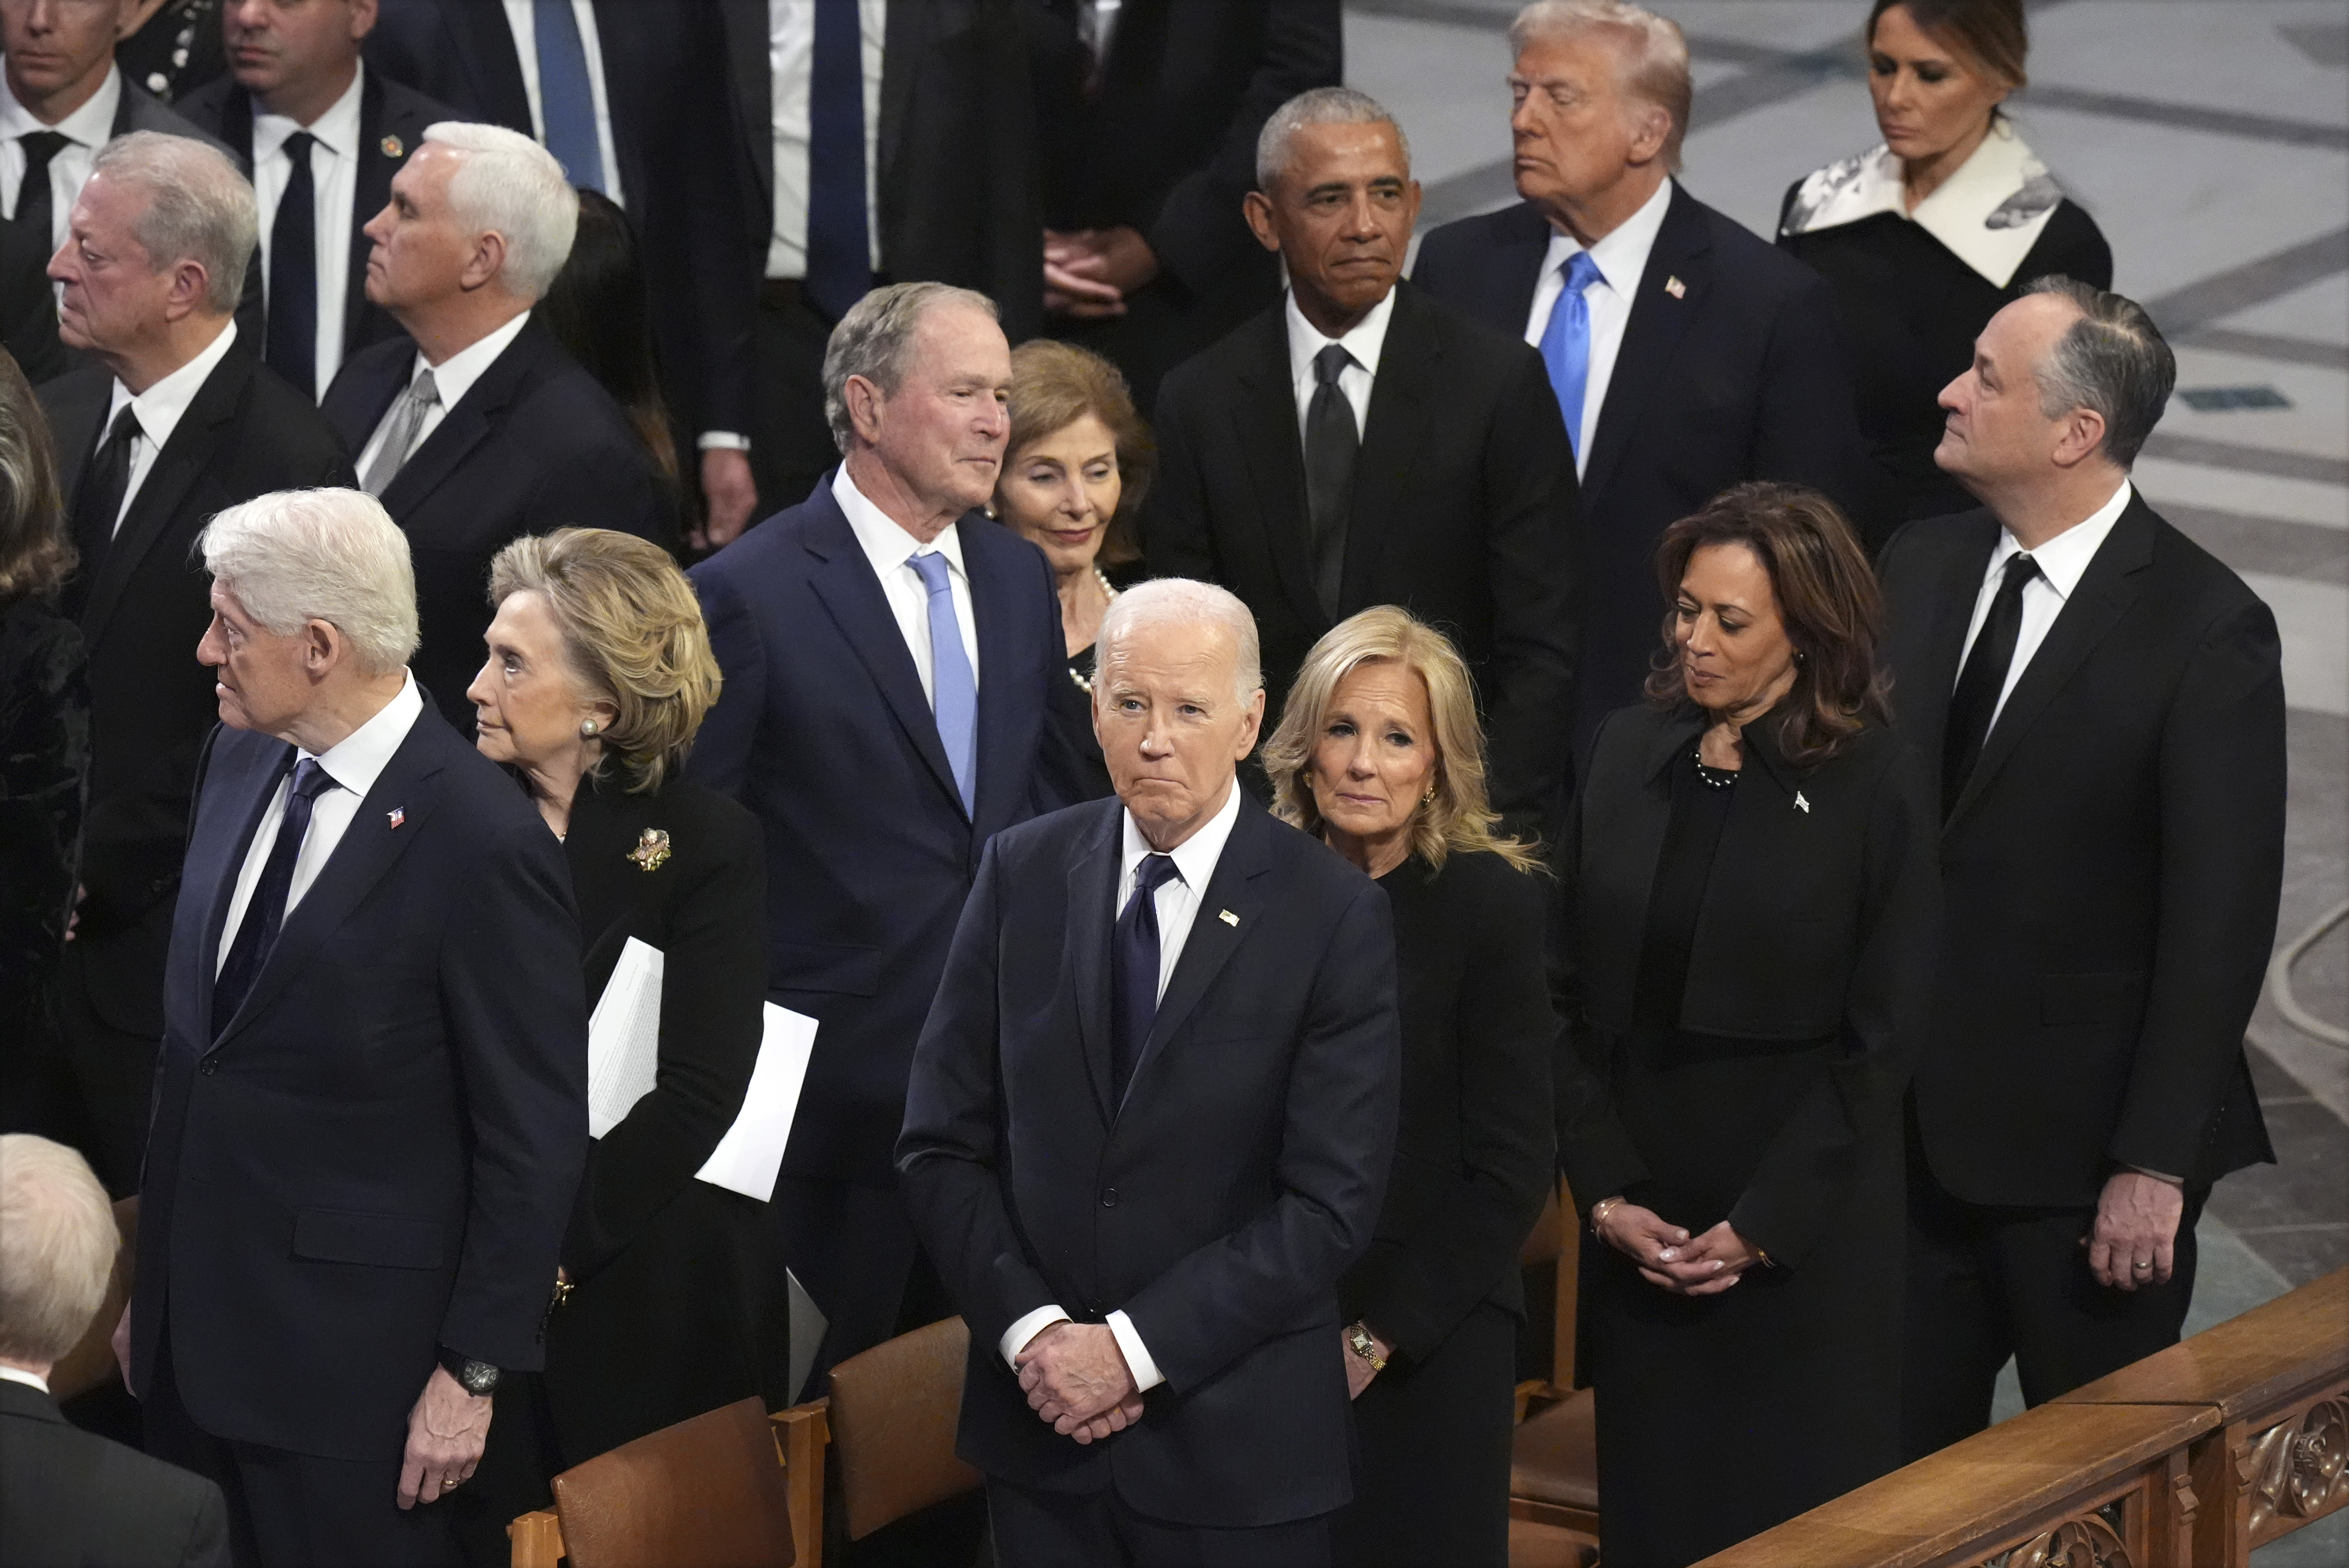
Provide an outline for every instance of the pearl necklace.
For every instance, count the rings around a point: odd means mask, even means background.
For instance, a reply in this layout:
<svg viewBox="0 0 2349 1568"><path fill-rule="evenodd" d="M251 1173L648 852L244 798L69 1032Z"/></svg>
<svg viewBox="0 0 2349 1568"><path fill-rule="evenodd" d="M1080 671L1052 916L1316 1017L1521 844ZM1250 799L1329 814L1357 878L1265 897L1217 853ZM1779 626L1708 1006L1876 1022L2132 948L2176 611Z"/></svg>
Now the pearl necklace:
<svg viewBox="0 0 2349 1568"><path fill-rule="evenodd" d="M1107 601L1112 601L1119 597L1119 590L1113 587L1096 564L1091 568L1093 576ZM1068 671L1071 680L1077 688L1090 696L1093 690L1093 680L1071 667Z"/></svg>

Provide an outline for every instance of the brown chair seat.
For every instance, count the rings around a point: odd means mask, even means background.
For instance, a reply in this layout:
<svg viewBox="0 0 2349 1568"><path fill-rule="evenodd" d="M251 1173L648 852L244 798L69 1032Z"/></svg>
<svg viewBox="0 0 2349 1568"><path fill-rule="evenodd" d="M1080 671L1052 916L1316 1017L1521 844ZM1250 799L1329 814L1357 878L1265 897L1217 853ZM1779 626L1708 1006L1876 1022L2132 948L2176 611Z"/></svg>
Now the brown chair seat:
<svg viewBox="0 0 2349 1568"><path fill-rule="evenodd" d="M568 1568L790 1568L796 1561L785 1479L766 1409L753 1397L649 1434L554 1477L553 1489Z"/></svg>
<svg viewBox="0 0 2349 1568"><path fill-rule="evenodd" d="M963 1320L956 1316L901 1335L835 1365L830 1375L829 1429L839 1469L848 1539L861 1540L884 1525L979 1488L984 1478L955 1453L955 1442L970 1335Z"/></svg>
<svg viewBox="0 0 2349 1568"><path fill-rule="evenodd" d="M1507 1568L1589 1568L1599 1561L1597 1550L1587 1536L1562 1527L1514 1518L1510 1522L1507 1549Z"/></svg>
<svg viewBox="0 0 2349 1568"><path fill-rule="evenodd" d="M1516 1428L1513 1443L1510 1496L1595 1513L1599 1509L1594 1407L1591 1392L1586 1388L1529 1417Z"/></svg>

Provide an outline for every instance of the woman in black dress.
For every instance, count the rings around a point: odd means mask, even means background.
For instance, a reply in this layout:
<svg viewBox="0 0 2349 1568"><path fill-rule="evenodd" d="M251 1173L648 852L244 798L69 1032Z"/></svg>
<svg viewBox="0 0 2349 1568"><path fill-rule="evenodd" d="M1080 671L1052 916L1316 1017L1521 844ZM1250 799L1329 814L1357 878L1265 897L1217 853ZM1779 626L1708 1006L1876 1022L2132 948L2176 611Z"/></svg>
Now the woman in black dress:
<svg viewBox="0 0 2349 1568"><path fill-rule="evenodd" d="M2093 220L2063 192L1999 106L2025 82L2027 39L2022 0L1874 0L1866 34L1876 117L1886 141L1868 152L1816 171L1787 191L1777 244L1824 274L1838 296L1853 365L1859 417L1878 459L1892 477L1901 507L1894 522L1971 509L1978 503L1932 462L1943 426L1938 394L1971 364L1973 341L1993 314L2036 277L2056 273L2109 288L2114 266L2109 247Z"/></svg>
<svg viewBox="0 0 2349 1568"><path fill-rule="evenodd" d="M1904 1209L1899 1107L1930 979L1938 816L1931 790L1886 719L1886 680L1876 662L1878 591L1847 524L1826 498L1795 487L1747 483L1669 529L1659 549L1659 582L1673 604L1648 705L1618 711L1602 724L1562 854L1572 932L1560 976L1575 1050L1560 1054L1557 1139L1568 1180L1605 1246L1584 1249L1581 1308L1596 1405L1604 1560L1609 1568L1680 1568L1896 1467Z"/></svg>
<svg viewBox="0 0 2349 1568"><path fill-rule="evenodd" d="M1542 943L1547 893L1530 847L1496 835L1485 792L1484 750L1468 670L1448 639L1398 607L1372 607L1329 630L1310 650L1263 756L1279 816L1319 836L1381 883L1392 909L1402 1035L1402 1116L1382 1210L1368 1253L1340 1280L1341 1342L1359 1444L1353 1501L1336 1520L1334 1560L1353 1568L1387 1564L1500 1568L1506 1563L1516 1326L1523 1310L1517 1253L1543 1205L1556 1165L1548 1119L1549 1061L1560 1032L1545 984Z"/></svg>
<svg viewBox="0 0 2349 1568"><path fill-rule="evenodd" d="M990 514L1042 549L1054 574L1068 656L1069 682L1057 690L1050 714L1075 777L1055 781L1060 797L1073 801L1105 797L1112 789L1092 726L1092 688L1097 636L1102 615L1141 556L1134 520L1148 485L1155 453L1150 432L1137 412L1123 374L1109 361L1087 350L1047 338L1022 344L1012 355L1011 428Z"/></svg>
<svg viewBox="0 0 2349 1568"><path fill-rule="evenodd" d="M577 900L587 995L599 998L630 938L662 953L656 1084L593 1144L562 1251L562 1300L547 1319L545 1370L501 1387L485 1459L466 1492L468 1556L503 1563L505 1523L546 1501L552 1475L648 1432L755 1394L776 1408L789 1402L786 1298L769 1261L762 1202L696 1178L740 1109L761 1044L766 975L763 850L756 819L734 802L681 778L681 764L720 684L696 597L683 575L658 546L613 531L568 529L508 545L492 564L488 659L471 688L482 753L516 770L565 850Z"/></svg>

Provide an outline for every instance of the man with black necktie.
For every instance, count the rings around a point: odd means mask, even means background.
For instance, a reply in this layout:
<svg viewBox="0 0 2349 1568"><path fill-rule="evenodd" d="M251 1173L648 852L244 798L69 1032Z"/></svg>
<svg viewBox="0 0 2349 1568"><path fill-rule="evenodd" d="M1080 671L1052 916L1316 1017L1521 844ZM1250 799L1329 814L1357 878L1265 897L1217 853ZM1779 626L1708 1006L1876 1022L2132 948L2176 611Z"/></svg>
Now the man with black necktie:
<svg viewBox="0 0 2349 1568"><path fill-rule="evenodd" d="M137 131L101 149L68 218L74 241L59 247L48 275L62 286L61 339L95 362L42 388L81 565L66 595L88 646L92 719L90 794L84 836L79 922L57 982L69 1058L91 1123L84 1147L112 1191L133 1187L146 1129L149 1080L162 1026L160 977L198 751L212 722L212 681L190 653L209 616L202 576L189 560L195 532L219 509L273 490L350 482L345 449L313 405L262 364L232 319L258 228L253 191L222 151L186 138ZM150 254L139 239L157 206L189 240L183 254Z"/></svg>
<svg viewBox="0 0 2349 1568"><path fill-rule="evenodd" d="M1999 1368L2013 1355L2026 1401L2034 1406L2177 1342L2193 1288L2196 1222L2212 1182L2244 1165L2273 1159L2241 1045L2270 955L2281 889L2285 771L2283 693L2275 618L2238 576L2158 516L2131 486L2128 468L2162 412L2176 376L2171 350L2137 304L2067 279L2042 279L1994 317L1977 342L1974 367L1940 394L1949 424L1935 460L1985 504L1976 512L1909 524L1881 557L1899 724L1940 785L1944 919L1937 1006L1912 1086L1903 1444L1914 1459L1985 1427Z"/></svg>
<svg viewBox="0 0 2349 1568"><path fill-rule="evenodd" d="M1571 452L1539 355L1398 280L1420 198L1400 129L1372 99L1339 87L1301 94L1269 118L1246 213L1259 244L1287 262L1289 296L1166 379L1158 410L1159 469L1142 516L1151 572L1221 582L1248 604L1261 629L1275 712L1312 643L1333 625L1369 605L1396 603L1446 631L1475 671L1489 738L1492 803L1520 830L1555 842L1568 778L1577 605L1573 576L1578 501Z"/></svg>
<svg viewBox="0 0 2349 1568"><path fill-rule="evenodd" d="M262 222L262 307L242 312L240 325L264 346L264 361L301 389L321 400L345 358L401 331L391 317L365 297L368 244L362 227L388 200L390 182L431 123L459 118L453 110L363 67L359 45L377 19L375 0L227 0L221 16L232 72L179 100L178 110L244 156L254 169Z"/></svg>

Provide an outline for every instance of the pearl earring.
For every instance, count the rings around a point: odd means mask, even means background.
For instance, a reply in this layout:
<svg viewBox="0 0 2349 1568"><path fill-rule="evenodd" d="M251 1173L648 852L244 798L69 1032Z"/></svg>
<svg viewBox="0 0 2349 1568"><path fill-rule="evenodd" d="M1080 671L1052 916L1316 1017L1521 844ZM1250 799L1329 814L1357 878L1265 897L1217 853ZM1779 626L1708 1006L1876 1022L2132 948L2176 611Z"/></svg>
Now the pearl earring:
<svg viewBox="0 0 2349 1568"><path fill-rule="evenodd" d="M589 719L582 722L580 729L581 733L584 738L592 738L597 733L598 726L595 721Z"/></svg>
<svg viewBox="0 0 2349 1568"><path fill-rule="evenodd" d="M1437 794L1437 786L1431 783L1423 797L1423 805L1432 805L1435 800Z"/></svg>

